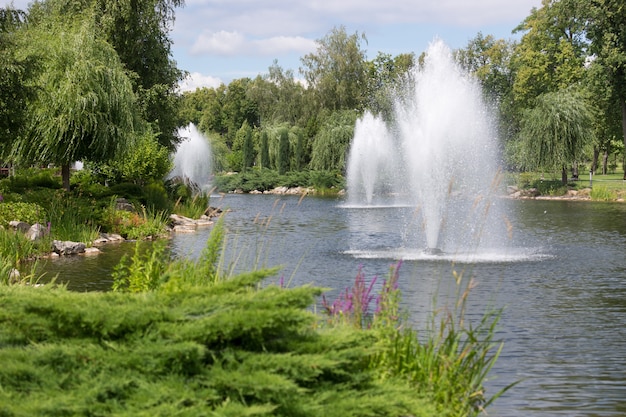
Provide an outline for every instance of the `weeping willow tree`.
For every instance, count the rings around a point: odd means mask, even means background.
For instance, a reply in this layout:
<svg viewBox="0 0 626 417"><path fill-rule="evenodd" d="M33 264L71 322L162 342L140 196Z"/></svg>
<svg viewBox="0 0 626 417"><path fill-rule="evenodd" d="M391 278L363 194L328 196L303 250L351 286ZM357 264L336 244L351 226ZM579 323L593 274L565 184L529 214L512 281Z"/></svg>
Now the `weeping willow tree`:
<svg viewBox="0 0 626 417"><path fill-rule="evenodd" d="M561 169L563 185L567 183L567 165L579 161L583 155L585 147L594 141L593 115L590 106L581 92L570 88L540 95L536 100L535 106L524 114L520 135L521 139L524 165L529 169Z"/></svg>
<svg viewBox="0 0 626 417"><path fill-rule="evenodd" d="M345 161L347 152L354 133L354 128L358 114L354 110L334 111L325 122L316 136L313 143L311 159L310 165L312 170L325 170L329 171L345 169Z"/></svg>
<svg viewBox="0 0 626 417"><path fill-rule="evenodd" d="M113 47L97 36L97 30L92 20L86 19L72 25L50 22L30 28L25 35L27 42L26 53L41 60L43 69L35 82L39 94L29 110L29 126L27 134L15 143L13 154L15 160L25 163L52 163L62 166L63 186L69 191L69 167L72 162L82 160L100 162L111 158L133 140L136 123L135 116L137 112L135 95L129 78Z"/></svg>

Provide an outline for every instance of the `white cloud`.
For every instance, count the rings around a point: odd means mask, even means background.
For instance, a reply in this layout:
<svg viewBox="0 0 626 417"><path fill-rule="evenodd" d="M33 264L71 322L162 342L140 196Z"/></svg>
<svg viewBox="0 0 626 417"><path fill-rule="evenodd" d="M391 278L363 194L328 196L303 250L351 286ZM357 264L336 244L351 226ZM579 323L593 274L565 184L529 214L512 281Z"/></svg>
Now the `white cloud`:
<svg viewBox="0 0 626 417"><path fill-rule="evenodd" d="M195 55L205 54L209 54L225 56L244 55L274 56L286 53L307 53L315 49L316 45L314 40L305 38L300 36L280 36L258 39L245 38L243 34L236 32L231 32L221 31L214 33L203 33L195 40L190 52Z"/></svg>
<svg viewBox="0 0 626 417"><path fill-rule="evenodd" d="M305 54L315 50L316 46L316 42L314 40L305 38L300 36L291 37L287 36L278 36L266 39L254 40L251 43L259 54L266 55L273 55L286 53L297 52Z"/></svg>
<svg viewBox="0 0 626 417"><path fill-rule="evenodd" d="M200 54L204 53L220 55L234 55L240 52L244 48L246 41L244 36L238 32L228 32L223 30L221 31L212 33L208 32L202 33L196 40L191 49L191 54Z"/></svg>
<svg viewBox="0 0 626 417"><path fill-rule="evenodd" d="M204 87L215 88L222 84L222 80L218 78L208 75L204 75L198 72L192 72L184 79L179 83L179 88L181 92L190 91L194 91L198 88Z"/></svg>

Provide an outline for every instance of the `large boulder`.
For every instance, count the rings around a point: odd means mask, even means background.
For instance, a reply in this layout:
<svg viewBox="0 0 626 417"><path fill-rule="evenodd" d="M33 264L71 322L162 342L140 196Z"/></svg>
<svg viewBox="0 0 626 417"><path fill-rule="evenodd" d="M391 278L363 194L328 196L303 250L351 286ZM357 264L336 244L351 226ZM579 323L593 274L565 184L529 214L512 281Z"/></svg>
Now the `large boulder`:
<svg viewBox="0 0 626 417"><path fill-rule="evenodd" d="M60 255L73 255L85 252L86 245L81 242L63 241L55 240L53 242L53 252L54 252Z"/></svg>

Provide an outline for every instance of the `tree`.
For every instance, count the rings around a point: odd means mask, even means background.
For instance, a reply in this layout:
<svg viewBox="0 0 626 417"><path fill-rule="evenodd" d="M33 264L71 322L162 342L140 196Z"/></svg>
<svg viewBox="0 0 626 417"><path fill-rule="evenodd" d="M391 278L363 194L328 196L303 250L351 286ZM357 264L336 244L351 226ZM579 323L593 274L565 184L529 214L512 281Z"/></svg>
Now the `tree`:
<svg viewBox="0 0 626 417"><path fill-rule="evenodd" d="M519 106L523 108L533 107L532 101L541 94L552 92L565 88L578 82L582 79L584 72L584 65L587 55L587 44L585 38L585 20L584 13L586 1L582 0L542 0L542 7L538 9L534 8L529 16L514 31L519 32L525 32L520 42L516 47L512 60L512 64L516 73L513 88L514 97Z"/></svg>
<svg viewBox="0 0 626 417"><path fill-rule="evenodd" d="M260 134L260 164L262 168L270 168L269 144L268 134L266 130L262 130Z"/></svg>
<svg viewBox="0 0 626 417"><path fill-rule="evenodd" d="M311 159L310 168L314 170L324 170L331 171L335 170L344 171L346 155L351 140L354 134L354 129L358 113L352 110L345 110L340 112L334 112L323 124L314 140Z"/></svg>
<svg viewBox="0 0 626 417"><path fill-rule="evenodd" d="M290 155L289 136L289 132L287 128L283 127L278 130L278 141L279 139L278 147L278 151L277 166L279 174L285 174L289 170L290 166Z"/></svg>
<svg viewBox="0 0 626 417"><path fill-rule="evenodd" d="M37 61L31 57L20 57L18 52L18 31L24 24L26 20L25 12L7 7L0 9L0 74L3 74L0 78L0 153L4 153L11 145L14 139L23 133L23 128L26 122L26 111L29 101L33 99L36 91L31 85L30 81L34 75L37 68Z"/></svg>
<svg viewBox="0 0 626 417"><path fill-rule="evenodd" d="M403 81L406 77L404 76L415 66L415 58L413 54L401 54L395 57L389 54L379 52L373 60L366 63L368 84L367 89L367 94L368 108L372 111L390 117L393 110L394 95L393 92Z"/></svg>
<svg viewBox="0 0 626 417"><path fill-rule="evenodd" d="M251 126L255 127L258 126L259 118L258 109L256 104L252 99L247 96L247 88L251 81L249 78L242 78L231 81L226 88L224 97L222 103L222 114L223 118L222 123L227 129L226 138L227 145L231 146L237 132L245 121Z"/></svg>
<svg viewBox="0 0 626 417"><path fill-rule="evenodd" d="M43 69L36 81L39 94L30 109L28 134L15 143L13 150L15 158L24 162L52 162L62 166L63 185L69 191L69 165L76 160L104 161L112 157L132 140L136 124L135 116L137 109L135 97L131 83L123 65L112 46L97 36L94 20L86 19L71 26L55 24L31 28L26 35L30 49L27 54L41 61Z"/></svg>
<svg viewBox="0 0 626 417"><path fill-rule="evenodd" d="M178 141L176 134L178 123L178 81L182 79L184 73L178 69L171 57L171 40L169 36L175 17L175 8L184 6L184 0L46 0L31 4L29 14L36 25L51 20L70 22L89 16L94 19L99 30L98 35L113 47L127 71L131 73L132 86L137 98L139 115L147 121L155 125L155 131L159 132L159 143L171 149Z"/></svg>
<svg viewBox="0 0 626 417"><path fill-rule="evenodd" d="M246 172L248 168L254 166L255 154L252 129L248 123L245 120L242 126L238 133L241 138L242 145L241 149L242 153L242 172Z"/></svg>
<svg viewBox="0 0 626 417"><path fill-rule="evenodd" d="M495 38L491 35L484 35L479 32L474 38L469 41L466 47L455 51L455 58L460 65L480 81L483 93L487 101L497 108L499 115L499 137L505 140L514 138L518 131L518 119L513 101L512 89L515 76L511 65L511 61L515 45L510 41Z"/></svg>
<svg viewBox="0 0 626 417"><path fill-rule="evenodd" d="M596 62L606 70L607 80L611 90L613 101L621 113L622 138L626 150L626 24L626 9L623 0L591 0L589 4L589 22L587 28L587 34L592 42L591 49L597 58ZM626 181L626 165L623 177Z"/></svg>
<svg viewBox="0 0 626 417"><path fill-rule="evenodd" d="M348 35L344 26L332 29L324 38L317 40L318 47L316 52L308 54L301 58L302 66L300 70L313 93L317 107L330 110L363 109L366 103L366 93L367 85L365 59L365 53L361 48L360 40L366 41L365 35L356 32L352 35Z"/></svg>
<svg viewBox="0 0 626 417"><path fill-rule="evenodd" d="M593 121L593 116L583 94L571 88L544 94L537 98L535 107L526 111L522 123L522 128L520 134L526 167L532 169L540 168L551 169L561 169L563 185L567 183L567 164L577 161L581 157L584 147L593 141L594 134Z"/></svg>

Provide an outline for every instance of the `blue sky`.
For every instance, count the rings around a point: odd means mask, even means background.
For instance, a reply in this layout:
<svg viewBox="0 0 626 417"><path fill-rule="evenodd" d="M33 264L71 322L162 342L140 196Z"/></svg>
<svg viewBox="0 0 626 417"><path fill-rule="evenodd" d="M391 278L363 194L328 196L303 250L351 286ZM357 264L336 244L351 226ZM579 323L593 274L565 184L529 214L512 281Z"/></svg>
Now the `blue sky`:
<svg viewBox="0 0 626 417"><path fill-rule="evenodd" d="M380 51L394 55L413 52L419 55L434 38L439 37L452 48L462 47L479 32L507 39L514 37L511 32L529 13L532 8L541 6L541 0L299 0L186 0L186 7L176 10L176 20L171 35L173 42L173 57L180 68L190 73L190 78L182 85L182 90L205 86L214 87L238 78L265 74L275 58L283 69L291 69L299 77L300 57L315 50L315 40L320 39L334 27L344 25L349 35L355 32L364 33L368 41L361 45L371 60ZM12 0L15 7L26 8L29 0ZM0 0L2 7L12 1Z"/></svg>

